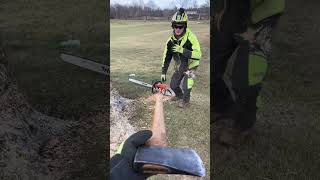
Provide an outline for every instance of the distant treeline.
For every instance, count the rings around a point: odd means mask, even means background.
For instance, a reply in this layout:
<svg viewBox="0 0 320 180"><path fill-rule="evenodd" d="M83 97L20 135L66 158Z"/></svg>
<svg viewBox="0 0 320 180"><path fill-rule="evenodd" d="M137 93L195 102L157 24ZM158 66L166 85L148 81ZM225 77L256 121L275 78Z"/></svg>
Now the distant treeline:
<svg viewBox="0 0 320 180"><path fill-rule="evenodd" d="M171 17L178 9L177 7L173 7L172 9L161 9L158 7L153 3L149 3L147 4L136 4L128 5L112 4L110 7L110 18L113 19L146 19L144 20L152 19L156 19L153 17L158 17L158 19L170 19ZM199 7L186 9L186 12L191 11L194 13L189 15L189 19L207 19L205 18L200 18L201 16L204 17L209 17L210 9L209 5L206 4Z"/></svg>

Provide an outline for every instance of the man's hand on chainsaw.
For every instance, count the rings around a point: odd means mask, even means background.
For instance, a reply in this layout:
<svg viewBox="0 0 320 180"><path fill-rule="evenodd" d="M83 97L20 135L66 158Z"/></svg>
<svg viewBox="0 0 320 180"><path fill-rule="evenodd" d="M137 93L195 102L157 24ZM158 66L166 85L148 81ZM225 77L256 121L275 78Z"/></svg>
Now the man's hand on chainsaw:
<svg viewBox="0 0 320 180"><path fill-rule="evenodd" d="M140 146L144 145L147 140L151 138L152 134L152 131L148 130L144 130L136 133L132 135L125 141L121 144L117 151L117 154L111 158L110 163L110 167L111 180L119 180L126 179L139 180L143 180L150 176L151 175L148 175L142 174L135 170L133 166L134 158L137 151Z"/></svg>

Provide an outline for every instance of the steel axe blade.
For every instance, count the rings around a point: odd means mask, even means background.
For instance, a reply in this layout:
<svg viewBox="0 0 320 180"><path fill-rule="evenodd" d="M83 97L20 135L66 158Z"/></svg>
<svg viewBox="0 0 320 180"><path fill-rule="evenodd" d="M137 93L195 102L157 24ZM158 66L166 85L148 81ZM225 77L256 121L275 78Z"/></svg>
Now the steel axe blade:
<svg viewBox="0 0 320 180"><path fill-rule="evenodd" d="M167 147L147 146L143 147L139 148L135 156L134 163L135 168L139 169L140 171L144 171L145 174L147 170L142 168L144 164L149 164L163 166L169 170L163 173L170 174L183 174L196 176L203 177L205 174L205 169L202 161L198 154L194 150L186 148L175 148Z"/></svg>

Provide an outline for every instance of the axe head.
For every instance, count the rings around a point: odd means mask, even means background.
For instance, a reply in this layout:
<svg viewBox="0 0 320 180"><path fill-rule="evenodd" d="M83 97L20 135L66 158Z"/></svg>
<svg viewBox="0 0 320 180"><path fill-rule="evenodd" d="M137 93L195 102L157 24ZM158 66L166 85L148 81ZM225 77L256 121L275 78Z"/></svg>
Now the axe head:
<svg viewBox="0 0 320 180"><path fill-rule="evenodd" d="M155 165L159 167L163 167L167 170L161 173L170 174L181 174L197 176L202 177L205 175L205 169L202 161L198 154L194 150L185 148L173 148L167 147L147 146L139 148L135 156L134 163L134 167L140 171L144 173L151 172L145 170L146 165ZM153 172L157 172L156 170ZM156 174L158 173L153 173Z"/></svg>

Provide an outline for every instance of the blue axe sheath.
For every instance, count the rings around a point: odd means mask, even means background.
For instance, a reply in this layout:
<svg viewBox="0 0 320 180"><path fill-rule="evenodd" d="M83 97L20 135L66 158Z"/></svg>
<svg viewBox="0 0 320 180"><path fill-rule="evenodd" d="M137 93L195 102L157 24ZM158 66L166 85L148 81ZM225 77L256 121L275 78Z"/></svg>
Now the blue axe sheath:
<svg viewBox="0 0 320 180"><path fill-rule="evenodd" d="M134 163L134 167L141 172L147 174L180 174L196 176L202 177L205 176L205 169L202 161L198 154L194 150L186 148L175 148L167 147L166 134L164 120L163 99L162 94L158 93L153 95L156 103L155 104L153 116L152 121L152 125L151 129L153 133L152 137L146 142L146 145L139 148L135 156Z"/></svg>

